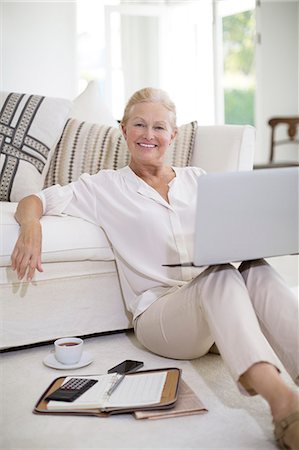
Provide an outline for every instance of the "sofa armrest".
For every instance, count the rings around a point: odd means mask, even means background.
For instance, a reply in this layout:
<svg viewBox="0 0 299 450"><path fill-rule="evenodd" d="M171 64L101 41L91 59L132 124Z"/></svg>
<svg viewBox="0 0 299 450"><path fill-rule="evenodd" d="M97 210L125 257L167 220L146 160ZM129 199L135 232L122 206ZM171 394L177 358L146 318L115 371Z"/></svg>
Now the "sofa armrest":
<svg viewBox="0 0 299 450"><path fill-rule="evenodd" d="M191 165L200 167L209 172L225 172L232 171L251 170L253 166L255 143L255 128L248 125L214 125L212 126L198 126L197 128L193 153L191 161Z"/></svg>

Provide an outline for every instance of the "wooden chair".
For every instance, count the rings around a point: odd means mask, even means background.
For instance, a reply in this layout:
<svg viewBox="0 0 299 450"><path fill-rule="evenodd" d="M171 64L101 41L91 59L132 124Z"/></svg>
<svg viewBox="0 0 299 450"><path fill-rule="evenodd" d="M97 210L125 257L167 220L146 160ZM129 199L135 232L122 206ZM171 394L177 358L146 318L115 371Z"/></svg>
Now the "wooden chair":
<svg viewBox="0 0 299 450"><path fill-rule="evenodd" d="M277 146L290 143L295 143L299 144L299 141L297 137L297 133L299 125L299 117L273 117L267 122L271 128L270 156L269 159L269 166L273 165L278 166L299 166L299 161L291 161L279 162L275 163L274 157L275 151ZM281 125L282 124L287 126L287 139L277 139L276 135L277 131L277 126Z"/></svg>

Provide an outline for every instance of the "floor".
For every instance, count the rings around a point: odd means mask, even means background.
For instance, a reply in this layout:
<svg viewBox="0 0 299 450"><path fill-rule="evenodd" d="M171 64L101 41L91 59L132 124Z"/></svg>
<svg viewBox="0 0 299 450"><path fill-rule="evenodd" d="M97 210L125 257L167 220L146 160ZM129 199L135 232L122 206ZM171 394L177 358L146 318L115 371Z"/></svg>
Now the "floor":
<svg viewBox="0 0 299 450"><path fill-rule="evenodd" d="M1 450L46 449L153 449L259 449L268 450L276 448L272 435L272 427L267 405L260 397L246 398L241 396L231 379L220 357L212 354L200 359L191 361L175 361L159 357L148 352L140 346L132 332L85 339L85 348L94 355L94 362L89 366L75 371L78 375L104 373L115 364L125 359L143 360L145 369L171 366L181 367L183 380L190 386L209 410L207 414L149 421L145 420L136 420L132 415L112 416L108 418L34 415L32 410L39 397L55 378L61 376L62 372L45 366L42 362L52 348L48 346L1 354L2 401L1 428ZM64 375L74 374L74 371L62 371Z"/></svg>
<svg viewBox="0 0 299 450"><path fill-rule="evenodd" d="M220 356L209 354L202 358L189 361L176 361L154 355L144 349L137 341L132 331L93 338L85 339L85 350L93 354L93 362L89 366L70 372L53 369L45 366L43 360L53 348L49 345L1 354L0 359L1 398L0 423L1 431L0 450L51 449L63 450L68 449L236 449L241 450L257 449L268 450L277 448L272 435L272 424L267 405L261 397L242 397L230 376ZM183 380L191 387L208 409L208 414L157 420L137 420L130 414L102 418L75 416L53 416L35 415L32 411L37 400L51 382L62 374L94 374L104 373L111 367L125 359L143 360L145 369L172 366L181 367ZM276 259L273 264L287 280L293 289L298 285L298 257L288 257L283 260ZM283 371L283 376L290 385L292 383L287 374Z"/></svg>
<svg viewBox="0 0 299 450"><path fill-rule="evenodd" d="M267 260L281 275L290 287L298 294L299 282L299 255L287 255L287 256L268 258Z"/></svg>

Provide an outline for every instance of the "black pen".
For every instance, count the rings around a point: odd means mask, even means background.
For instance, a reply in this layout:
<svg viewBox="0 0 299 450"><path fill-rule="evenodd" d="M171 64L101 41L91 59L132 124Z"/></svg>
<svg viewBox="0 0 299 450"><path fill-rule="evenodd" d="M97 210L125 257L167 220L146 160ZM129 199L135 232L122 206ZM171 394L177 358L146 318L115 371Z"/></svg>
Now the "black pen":
<svg viewBox="0 0 299 450"><path fill-rule="evenodd" d="M120 376L116 381L109 389L107 393L108 396L110 396L115 390L119 385L125 377L125 374L124 374Z"/></svg>

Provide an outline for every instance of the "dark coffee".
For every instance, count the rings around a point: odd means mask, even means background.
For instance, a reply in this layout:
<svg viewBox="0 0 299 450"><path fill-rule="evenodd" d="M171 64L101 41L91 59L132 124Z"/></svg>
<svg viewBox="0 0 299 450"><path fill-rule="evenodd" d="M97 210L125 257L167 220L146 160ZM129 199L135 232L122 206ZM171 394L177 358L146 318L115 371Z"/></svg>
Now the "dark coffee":
<svg viewBox="0 0 299 450"><path fill-rule="evenodd" d="M77 342L65 342L58 345L61 346L75 346L80 344Z"/></svg>

